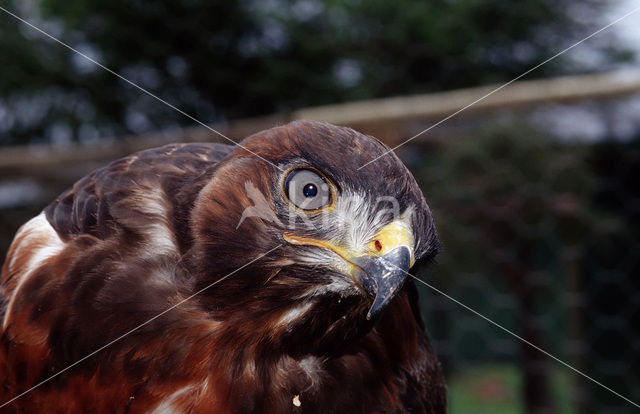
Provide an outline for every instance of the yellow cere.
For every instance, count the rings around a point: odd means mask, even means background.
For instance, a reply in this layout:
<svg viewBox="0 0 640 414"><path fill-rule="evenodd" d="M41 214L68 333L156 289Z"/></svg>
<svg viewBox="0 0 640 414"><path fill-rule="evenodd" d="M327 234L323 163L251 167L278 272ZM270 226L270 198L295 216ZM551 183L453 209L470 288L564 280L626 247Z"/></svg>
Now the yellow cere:
<svg viewBox="0 0 640 414"><path fill-rule="evenodd" d="M367 244L368 249L375 255L383 255L397 247L402 246L407 246L411 252L411 265L414 265L413 246L413 239L412 232L409 225L403 221L398 220L388 224L379 231L374 237L372 241Z"/></svg>
<svg viewBox="0 0 640 414"><path fill-rule="evenodd" d="M390 223L381 229L367 245L368 253L370 255L380 256L385 254L397 247L402 246L407 246L411 252L411 260L410 265L414 265L413 246L413 237L410 227L407 223L398 220ZM357 266L351 260L362 254L362 252L354 251L345 246L340 246L328 241L298 236L288 233L284 233L283 238L289 243L296 245L308 245L328 249L336 253L351 265L352 269Z"/></svg>

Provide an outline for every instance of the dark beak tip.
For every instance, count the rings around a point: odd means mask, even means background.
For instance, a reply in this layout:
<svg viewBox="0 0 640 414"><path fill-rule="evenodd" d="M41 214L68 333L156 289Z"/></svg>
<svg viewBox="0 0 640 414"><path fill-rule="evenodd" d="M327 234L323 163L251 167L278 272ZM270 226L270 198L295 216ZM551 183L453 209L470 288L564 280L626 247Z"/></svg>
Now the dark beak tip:
<svg viewBox="0 0 640 414"><path fill-rule="evenodd" d="M356 260L356 264L360 266L363 271L361 275L360 281L367 294L374 298L373 302L367 314L367 320L370 320L380 313L391 301L401 289L407 274L410 264L410 252L407 246L400 246L379 257L366 256Z"/></svg>

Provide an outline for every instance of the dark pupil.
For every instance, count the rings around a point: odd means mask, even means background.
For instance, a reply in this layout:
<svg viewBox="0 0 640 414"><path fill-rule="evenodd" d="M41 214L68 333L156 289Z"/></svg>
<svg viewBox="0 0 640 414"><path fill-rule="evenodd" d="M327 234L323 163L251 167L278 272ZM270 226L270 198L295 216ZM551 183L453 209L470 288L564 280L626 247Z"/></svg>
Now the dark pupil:
<svg viewBox="0 0 640 414"><path fill-rule="evenodd" d="M309 183L304 186L303 191L304 196L308 198L316 196L318 191L316 186L311 183Z"/></svg>

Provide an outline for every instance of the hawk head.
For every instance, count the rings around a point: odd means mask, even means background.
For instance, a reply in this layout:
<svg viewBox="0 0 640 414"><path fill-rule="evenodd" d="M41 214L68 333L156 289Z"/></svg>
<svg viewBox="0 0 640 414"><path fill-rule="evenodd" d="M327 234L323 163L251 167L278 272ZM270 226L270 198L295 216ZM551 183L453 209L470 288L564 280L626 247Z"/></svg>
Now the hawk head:
<svg viewBox="0 0 640 414"><path fill-rule="evenodd" d="M191 227L194 232L194 248L187 259L196 288L202 288L233 272L200 298L207 309L221 318L233 314L234 340L266 341L285 348L288 344L320 351L330 351L360 337L370 329L402 290L409 269L417 260L431 258L437 253L439 245L433 220L425 200L412 175L392 152L360 169L368 161L387 152L388 148L377 140L350 129L317 122L302 121L264 131L250 137L218 164L212 178L200 194L191 217ZM269 255L260 256L275 248Z"/></svg>

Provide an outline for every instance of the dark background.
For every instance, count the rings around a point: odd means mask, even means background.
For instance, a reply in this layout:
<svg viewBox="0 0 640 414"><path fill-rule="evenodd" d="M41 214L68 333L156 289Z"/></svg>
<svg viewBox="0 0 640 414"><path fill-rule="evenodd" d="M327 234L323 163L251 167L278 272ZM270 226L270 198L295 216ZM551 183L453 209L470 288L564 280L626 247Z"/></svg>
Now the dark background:
<svg viewBox="0 0 640 414"><path fill-rule="evenodd" d="M638 100L616 99L517 112L507 108L472 118L463 115L398 151L418 180L436 217L445 249L436 264L418 275L424 280L632 400L640 402L640 291L638 287L640 232L640 124ZM609 2L560 0L494 1L467 0L205 1L40 0L28 2L0 0L1 5L207 124L292 111L308 106L439 91L508 81L610 22ZM0 151L10 155L17 145L46 152L114 145L137 134L188 127L194 122L0 11ZM428 288L421 286L423 309L428 329L448 375L450 409L452 413L577 412L632 412L631 405ZM0 176L0 251L3 257L16 228L87 170L87 163L61 165L55 179L43 180L46 173L27 154L22 167ZM624 47L613 31L605 31L579 47L583 54L568 53L532 72L527 79L605 71L635 65L635 55ZM39 187L29 178L39 174Z"/></svg>

